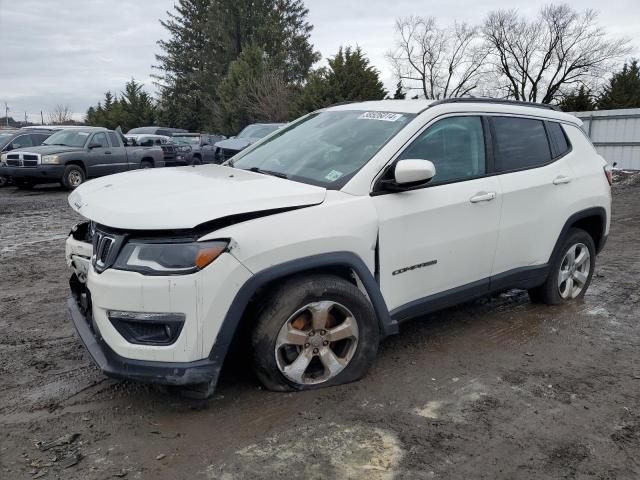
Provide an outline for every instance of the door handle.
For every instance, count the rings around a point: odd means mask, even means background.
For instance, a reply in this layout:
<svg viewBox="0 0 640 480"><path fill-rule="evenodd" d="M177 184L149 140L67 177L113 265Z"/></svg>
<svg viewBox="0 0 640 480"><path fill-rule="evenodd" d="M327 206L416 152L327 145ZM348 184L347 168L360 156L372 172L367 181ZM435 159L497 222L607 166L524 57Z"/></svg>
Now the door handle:
<svg viewBox="0 0 640 480"><path fill-rule="evenodd" d="M567 184L571 182L571 177L566 176L562 175L558 175L553 181L553 185L558 185Z"/></svg>
<svg viewBox="0 0 640 480"><path fill-rule="evenodd" d="M111 151L106 151L103 153L107 154L111 154Z"/></svg>
<svg viewBox="0 0 640 480"><path fill-rule="evenodd" d="M495 192L481 192L470 198L470 202L473 203L477 203L481 202L490 201L496 198L496 196L497 196Z"/></svg>

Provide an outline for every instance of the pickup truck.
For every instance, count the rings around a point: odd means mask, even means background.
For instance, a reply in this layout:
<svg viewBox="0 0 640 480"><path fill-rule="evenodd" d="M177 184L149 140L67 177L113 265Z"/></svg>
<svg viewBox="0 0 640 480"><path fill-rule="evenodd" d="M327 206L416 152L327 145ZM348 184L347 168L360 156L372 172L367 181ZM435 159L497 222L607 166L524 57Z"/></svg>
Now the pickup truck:
<svg viewBox="0 0 640 480"><path fill-rule="evenodd" d="M2 155L2 161L6 166L3 170L3 174L10 176L18 188L30 188L37 184L59 182L69 190L73 190L88 179L141 168L164 167L164 155L160 146L125 146L121 134L101 127L78 127L65 129L55 133L45 140L41 146L14 150Z"/></svg>

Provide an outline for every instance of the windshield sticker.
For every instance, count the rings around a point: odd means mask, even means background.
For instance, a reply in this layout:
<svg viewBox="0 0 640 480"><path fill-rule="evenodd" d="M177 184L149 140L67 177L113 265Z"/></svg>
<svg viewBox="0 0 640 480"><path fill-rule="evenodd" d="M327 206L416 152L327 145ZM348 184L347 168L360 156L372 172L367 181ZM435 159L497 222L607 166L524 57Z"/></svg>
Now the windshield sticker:
<svg viewBox="0 0 640 480"><path fill-rule="evenodd" d="M331 182L336 180L343 176L343 173L339 171L335 170L331 170L325 177L326 180Z"/></svg>
<svg viewBox="0 0 640 480"><path fill-rule="evenodd" d="M384 112L377 112L371 111L373 112L365 112L358 117L358 119L379 120L383 121L394 122L400 119L403 115L398 113Z"/></svg>

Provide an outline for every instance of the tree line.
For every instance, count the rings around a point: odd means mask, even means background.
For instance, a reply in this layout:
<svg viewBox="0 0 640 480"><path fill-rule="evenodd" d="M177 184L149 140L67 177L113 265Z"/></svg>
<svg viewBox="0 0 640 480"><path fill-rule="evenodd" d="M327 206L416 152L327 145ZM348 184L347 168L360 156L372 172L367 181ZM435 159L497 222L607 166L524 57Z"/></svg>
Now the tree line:
<svg viewBox="0 0 640 480"><path fill-rule="evenodd" d="M339 102L412 97L435 99L455 96L476 95L558 104L567 110L640 106L638 64L633 61L611 76L614 65L631 52L629 41L610 37L597 21L597 13L592 10L578 11L565 4L544 6L533 19L522 16L515 10L491 11L480 24L457 23L442 27L436 18L416 16L398 18L395 25L395 43L387 55L397 79L396 92L386 93L377 71L360 48L345 46L328 59L326 67L314 68L321 56L309 41L313 26L308 22L308 11L301 0L179 0L162 23L169 37L158 42L162 52L156 56L153 78L160 93L155 101L133 78L119 95L107 91L103 100L87 111L87 123L114 128L119 125L125 130L140 125L158 124L196 131L214 131L230 135L252 122L284 122L311 111Z"/></svg>

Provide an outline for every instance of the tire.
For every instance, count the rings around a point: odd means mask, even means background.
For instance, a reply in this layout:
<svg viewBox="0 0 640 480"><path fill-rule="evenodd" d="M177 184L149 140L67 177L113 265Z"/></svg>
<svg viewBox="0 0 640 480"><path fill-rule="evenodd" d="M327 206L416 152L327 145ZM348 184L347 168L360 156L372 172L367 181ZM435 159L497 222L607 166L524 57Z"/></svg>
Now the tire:
<svg viewBox="0 0 640 480"><path fill-rule="evenodd" d="M9 181L9 177L1 175L0 176L0 188L2 188L8 185Z"/></svg>
<svg viewBox="0 0 640 480"><path fill-rule="evenodd" d="M559 305L584 296L590 284L595 267L596 250L594 240L586 231L576 228L571 228L568 232L560 247L553 257L551 262L550 271L545 283L538 287L529 290L529 296L533 302L551 305Z"/></svg>
<svg viewBox="0 0 640 480"><path fill-rule="evenodd" d="M62 182L63 187L69 190L73 190L83 183L86 179L84 171L79 165L72 164L66 166L63 173Z"/></svg>
<svg viewBox="0 0 640 480"><path fill-rule="evenodd" d="M201 165L202 163L201 157L199 156L194 156L192 160L191 165Z"/></svg>
<svg viewBox="0 0 640 480"><path fill-rule="evenodd" d="M366 296L353 284L339 277L319 274L293 277L271 292L258 316L257 323L252 333L252 341L254 369L260 381L267 389L277 391L306 390L352 382L364 376L375 359L379 342L379 329L375 311Z"/></svg>
<svg viewBox="0 0 640 480"><path fill-rule="evenodd" d="M153 167L153 163L150 161L146 160L142 160L140 164L140 169L154 168Z"/></svg>

